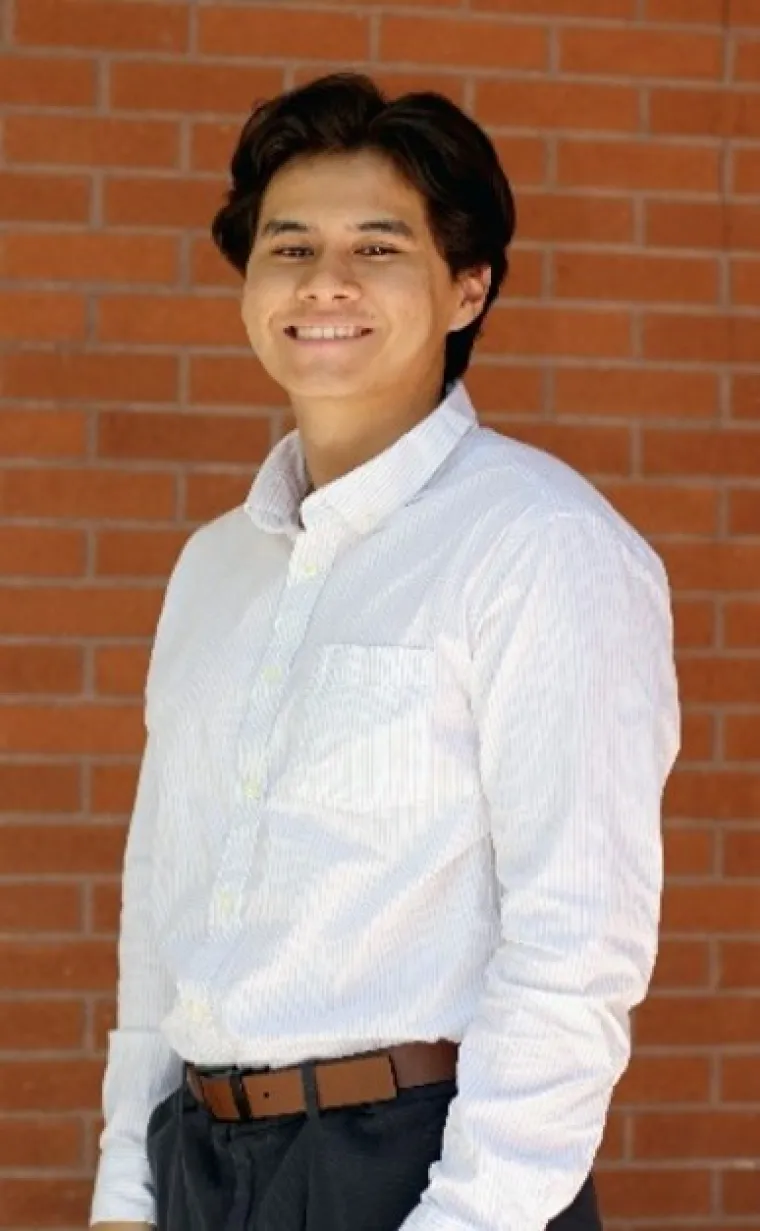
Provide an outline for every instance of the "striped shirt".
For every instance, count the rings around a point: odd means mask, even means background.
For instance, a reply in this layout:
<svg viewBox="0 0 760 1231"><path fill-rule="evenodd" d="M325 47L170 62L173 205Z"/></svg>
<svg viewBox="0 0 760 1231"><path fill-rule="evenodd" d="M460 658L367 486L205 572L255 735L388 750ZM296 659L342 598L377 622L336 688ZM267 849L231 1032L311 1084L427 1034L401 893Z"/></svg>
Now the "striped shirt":
<svg viewBox="0 0 760 1231"><path fill-rule="evenodd" d="M403 1231L539 1231L573 1199L593 1165L615 1084L629 1062L629 1010L645 996L656 953L662 874L661 798L680 740L668 583L659 557L586 480L556 458L482 427L461 383L430 414L380 454L303 498L310 480L297 430L278 442L259 471L246 503L194 532L168 581L144 693L147 737L125 855L117 1028L111 1033L104 1084L105 1121L91 1219L151 1221L156 1216L144 1140L150 1110L180 1082L183 1059L206 1065L281 1066L417 1040L460 1041L457 1093L450 1106L441 1157Z"/></svg>

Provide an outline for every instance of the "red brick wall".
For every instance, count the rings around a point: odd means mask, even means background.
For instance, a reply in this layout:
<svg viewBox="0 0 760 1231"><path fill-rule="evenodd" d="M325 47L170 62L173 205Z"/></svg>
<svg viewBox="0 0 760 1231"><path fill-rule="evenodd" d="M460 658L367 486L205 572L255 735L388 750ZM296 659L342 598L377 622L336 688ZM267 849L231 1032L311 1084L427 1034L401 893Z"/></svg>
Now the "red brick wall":
<svg viewBox="0 0 760 1231"><path fill-rule="evenodd" d="M669 565L675 594L685 727L684 752L667 794L668 889L655 991L637 1019L636 1058L616 1097L599 1173L609 1228L746 1230L760 1226L760 1089L760 0L407 0L308 6L110 0L0 0L0 339L0 436L3 448L0 619L0 807L0 1228L77 1228L85 1219L95 1156L104 1035L111 1019L120 858L142 739L140 695L149 643L168 570L191 527L238 502L283 425L283 398L248 357L231 277L205 237L234 136L253 98L342 63L367 65L394 89L432 83L472 109L495 135L519 195L521 223L512 281L492 317L470 385L487 423L558 453L591 477L654 543Z"/></svg>

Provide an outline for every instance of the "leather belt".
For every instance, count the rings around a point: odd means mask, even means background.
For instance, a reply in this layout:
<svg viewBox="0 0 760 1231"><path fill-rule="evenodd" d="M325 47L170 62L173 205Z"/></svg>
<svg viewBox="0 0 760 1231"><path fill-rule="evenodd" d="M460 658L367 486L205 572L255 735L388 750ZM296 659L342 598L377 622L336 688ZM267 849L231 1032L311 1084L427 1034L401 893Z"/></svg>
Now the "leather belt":
<svg viewBox="0 0 760 1231"><path fill-rule="evenodd" d="M238 1068L206 1070L190 1063L186 1065L186 1082L193 1095L217 1120L238 1121L305 1112L311 1115L327 1109L393 1099L401 1089L455 1079L459 1045L446 1039L435 1043L415 1042L393 1046L385 1050L325 1061L314 1061L279 1069L254 1070Z"/></svg>

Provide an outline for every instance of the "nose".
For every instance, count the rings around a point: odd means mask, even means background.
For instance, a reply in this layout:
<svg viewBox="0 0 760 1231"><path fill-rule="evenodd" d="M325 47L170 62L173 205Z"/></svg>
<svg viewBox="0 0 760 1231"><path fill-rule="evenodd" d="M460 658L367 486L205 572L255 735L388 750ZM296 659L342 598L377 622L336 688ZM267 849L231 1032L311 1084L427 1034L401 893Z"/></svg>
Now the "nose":
<svg viewBox="0 0 760 1231"><path fill-rule="evenodd" d="M305 270L297 291L299 301L309 303L353 302L360 297L360 289L345 262L332 258L324 258L314 262Z"/></svg>

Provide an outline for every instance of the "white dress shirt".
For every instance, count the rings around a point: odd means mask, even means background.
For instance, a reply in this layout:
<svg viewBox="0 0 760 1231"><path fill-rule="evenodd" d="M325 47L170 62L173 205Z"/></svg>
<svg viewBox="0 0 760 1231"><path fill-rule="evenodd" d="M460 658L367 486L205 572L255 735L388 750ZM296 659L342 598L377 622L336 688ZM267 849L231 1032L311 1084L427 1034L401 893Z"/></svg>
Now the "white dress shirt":
<svg viewBox="0 0 760 1231"><path fill-rule="evenodd" d="M417 1040L461 1041L457 1093L450 1106L440 1161L402 1231L539 1231L571 1202L593 1166L612 1092L630 1057L629 1012L646 994L656 952L662 874L661 795L680 741L668 584L658 556L585 479L557 459L481 426L461 383L431 414L382 453L306 497L308 479L298 431L280 440L260 469L247 502L192 534L169 580L146 683L146 744L125 858L117 1029L111 1033L104 1087L104 1128L91 1220L152 1220L156 1216L144 1140L150 1110L180 1083L182 1058L209 1065L281 1066Z"/></svg>

